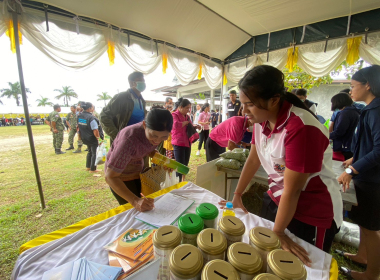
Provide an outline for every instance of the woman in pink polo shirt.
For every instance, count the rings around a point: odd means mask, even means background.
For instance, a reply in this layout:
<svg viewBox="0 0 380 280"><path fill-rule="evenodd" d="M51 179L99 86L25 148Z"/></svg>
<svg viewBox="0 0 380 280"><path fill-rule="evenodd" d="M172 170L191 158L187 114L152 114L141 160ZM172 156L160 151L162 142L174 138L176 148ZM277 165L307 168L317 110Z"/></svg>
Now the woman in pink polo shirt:
<svg viewBox="0 0 380 280"><path fill-rule="evenodd" d="M209 111L210 111L210 104L208 103L206 103L202 106L200 116L199 114L198 124L200 124L202 128L202 132L201 130L199 139L198 150L196 154L198 156L200 155L200 151L202 147L202 143L204 145L204 149L206 149L205 144L206 146L206 142L209 136L209 131L210 119L211 115Z"/></svg>
<svg viewBox="0 0 380 280"><path fill-rule="evenodd" d="M250 124L247 118L242 116L235 116L228 119L220 124L212 130L206 143L206 156L207 162L214 160L218 158L220 154L225 153L226 149L231 150L238 147L239 144L243 138L246 131Z"/></svg>
<svg viewBox="0 0 380 280"><path fill-rule="evenodd" d="M281 242L282 249L289 251L299 257L306 265L310 266L311 262L305 249L290 239L285 232L286 228L298 237L326 252L330 251L333 239L339 228L343 219L343 206L339 186L332 168L332 150L329 144L329 133L312 112L293 94L286 92L284 85L284 74L276 68L266 65L260 65L247 72L239 82L240 100L243 105L243 112L254 125L251 151L242 171L233 200L234 207L242 208L246 212L242 200L242 194L261 165L269 175L269 191L264 194L263 203L260 216L274 222L273 230L278 236Z"/></svg>

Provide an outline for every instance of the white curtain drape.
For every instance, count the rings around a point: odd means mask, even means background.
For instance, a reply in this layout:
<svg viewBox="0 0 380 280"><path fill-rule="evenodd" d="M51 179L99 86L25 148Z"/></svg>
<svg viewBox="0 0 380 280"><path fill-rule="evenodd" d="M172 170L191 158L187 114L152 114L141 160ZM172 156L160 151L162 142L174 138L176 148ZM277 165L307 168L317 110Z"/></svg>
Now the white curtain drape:
<svg viewBox="0 0 380 280"><path fill-rule="evenodd" d="M257 55L253 55L253 56L231 63L225 66L225 70L226 76L228 81L237 84L241 78L243 78L244 74L248 71L250 70L257 65L257 59L258 59Z"/></svg>
<svg viewBox="0 0 380 280"><path fill-rule="evenodd" d="M4 34L7 28L6 22L5 20L5 16L0 10L0 37Z"/></svg>
<svg viewBox="0 0 380 280"><path fill-rule="evenodd" d="M365 44L365 40L364 35L361 42L361 43L359 47L359 53L360 55L367 63L380 65L380 32L378 32L374 33L368 34L367 40L367 44Z"/></svg>

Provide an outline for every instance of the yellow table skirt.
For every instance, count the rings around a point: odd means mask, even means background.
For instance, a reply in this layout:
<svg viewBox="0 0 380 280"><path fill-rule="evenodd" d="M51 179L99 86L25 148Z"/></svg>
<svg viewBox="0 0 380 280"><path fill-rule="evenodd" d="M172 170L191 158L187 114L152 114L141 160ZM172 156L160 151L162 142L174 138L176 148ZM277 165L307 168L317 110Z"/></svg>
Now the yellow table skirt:
<svg viewBox="0 0 380 280"><path fill-rule="evenodd" d="M27 242L20 247L20 254L29 249L64 237L68 235L78 231L86 227L104 220L128 210L132 209L134 207L128 203L118 207L90 218L85 219L77 223L56 231L50 233L36 238L32 240ZM146 197L153 198L158 197L175 189L179 189L188 183L186 182L182 182L173 186L159 191L152 194ZM333 258L331 262L330 271L330 280L338 280L338 266L337 261Z"/></svg>

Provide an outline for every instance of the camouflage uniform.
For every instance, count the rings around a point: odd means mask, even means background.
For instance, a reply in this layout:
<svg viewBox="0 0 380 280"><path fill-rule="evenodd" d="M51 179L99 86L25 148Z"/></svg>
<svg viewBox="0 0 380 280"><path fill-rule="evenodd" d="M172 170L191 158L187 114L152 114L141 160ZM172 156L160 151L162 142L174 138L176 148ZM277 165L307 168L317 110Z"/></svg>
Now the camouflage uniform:
<svg viewBox="0 0 380 280"><path fill-rule="evenodd" d="M64 134L64 125L61 118L59 114L59 112L54 111L52 112L51 112L48 118L50 122L55 122L56 124L56 128L58 131L58 133L52 133L53 135L53 147L60 150L62 146Z"/></svg>
<svg viewBox="0 0 380 280"><path fill-rule="evenodd" d="M73 146L74 140L75 135L77 131L77 116L74 112L74 115L72 112L68 113L66 119L69 123L71 128L69 134L68 139L68 143L71 145L69 146Z"/></svg>

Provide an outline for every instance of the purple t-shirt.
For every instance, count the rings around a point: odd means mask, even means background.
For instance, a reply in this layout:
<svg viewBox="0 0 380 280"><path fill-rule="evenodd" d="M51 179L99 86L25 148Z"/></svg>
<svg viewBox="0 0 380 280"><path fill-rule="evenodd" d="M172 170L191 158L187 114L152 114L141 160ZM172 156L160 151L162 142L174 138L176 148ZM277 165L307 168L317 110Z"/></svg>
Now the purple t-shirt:
<svg viewBox="0 0 380 280"><path fill-rule="evenodd" d="M152 145L146 137L142 122L126 127L118 133L107 155L107 159L105 164L105 168L109 168L118 173L121 173L121 179L124 181L128 181L136 179L139 179L139 175L142 171L144 167L144 157L156 149L157 146Z"/></svg>

